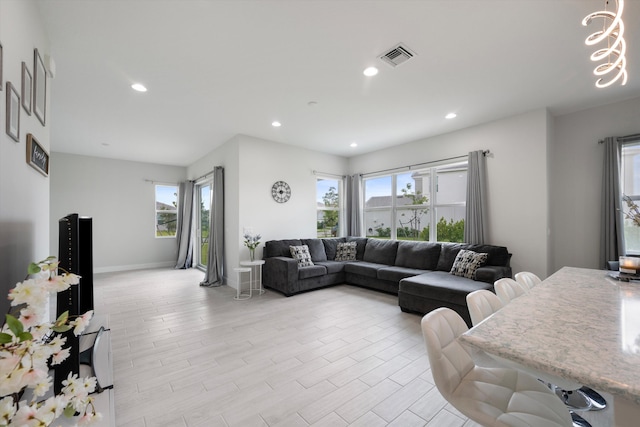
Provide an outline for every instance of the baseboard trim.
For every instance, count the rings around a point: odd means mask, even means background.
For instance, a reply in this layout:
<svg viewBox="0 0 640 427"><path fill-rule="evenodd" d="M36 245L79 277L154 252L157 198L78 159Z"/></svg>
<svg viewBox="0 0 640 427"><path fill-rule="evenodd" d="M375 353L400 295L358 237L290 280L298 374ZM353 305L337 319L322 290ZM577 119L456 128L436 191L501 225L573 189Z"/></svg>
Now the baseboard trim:
<svg viewBox="0 0 640 427"><path fill-rule="evenodd" d="M168 262L163 262L143 264L137 264L118 266L113 266L94 268L94 273L98 274L101 273L117 272L122 271L139 270L156 268L171 267L175 266L175 262L167 261Z"/></svg>

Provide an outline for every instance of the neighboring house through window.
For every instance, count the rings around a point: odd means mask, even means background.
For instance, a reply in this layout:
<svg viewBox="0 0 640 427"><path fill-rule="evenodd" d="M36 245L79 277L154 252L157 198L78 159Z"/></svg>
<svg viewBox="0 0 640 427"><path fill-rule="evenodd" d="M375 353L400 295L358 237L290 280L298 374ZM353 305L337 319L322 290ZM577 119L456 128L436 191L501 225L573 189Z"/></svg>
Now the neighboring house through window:
<svg viewBox="0 0 640 427"><path fill-rule="evenodd" d="M172 237L176 237L177 223L178 195L178 185L155 185L155 236L159 238Z"/></svg>
<svg viewBox="0 0 640 427"><path fill-rule="evenodd" d="M621 167L621 172L622 178L621 185L621 189L623 196L627 196L637 204L635 205L640 205L640 143L636 143L622 144ZM624 222L625 254L640 255L640 227L634 225L632 220L625 217ZM624 213L628 212L628 206L623 200L621 205Z"/></svg>
<svg viewBox="0 0 640 427"><path fill-rule="evenodd" d="M467 176L467 162L465 162L386 175L373 176L364 179L364 216L365 232L367 237L387 238L402 240L410 240L463 242Z"/></svg>

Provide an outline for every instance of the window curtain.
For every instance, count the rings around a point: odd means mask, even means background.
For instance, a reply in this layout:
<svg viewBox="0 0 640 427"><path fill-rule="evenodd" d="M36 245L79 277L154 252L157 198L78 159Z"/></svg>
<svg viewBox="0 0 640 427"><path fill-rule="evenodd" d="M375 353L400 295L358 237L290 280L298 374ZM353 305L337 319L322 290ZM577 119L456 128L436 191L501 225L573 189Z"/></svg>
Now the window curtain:
<svg viewBox="0 0 640 427"><path fill-rule="evenodd" d="M180 208L178 212L178 227L176 237L178 244L178 256L175 268L182 269L191 268L193 261L193 253L194 231L193 223L194 185L194 181L180 182L179 189L179 194L181 198L180 203Z"/></svg>
<svg viewBox="0 0 640 427"><path fill-rule="evenodd" d="M362 205L361 201L362 193L362 177L359 173L346 177L347 196L346 201L346 230L347 236L361 236L362 230Z"/></svg>
<svg viewBox="0 0 640 427"><path fill-rule="evenodd" d="M621 202L622 196L620 184L621 145L617 137L609 137L604 139L604 158L601 212L601 234L600 259L602 268L606 268L607 261L618 260L619 256L624 255L624 247L623 216L621 208Z"/></svg>
<svg viewBox="0 0 640 427"><path fill-rule="evenodd" d="M464 235L464 242L474 244L484 244L486 240L487 228L486 191L487 184L486 175L486 160L485 153L481 150L469 152L468 161L467 190Z"/></svg>
<svg viewBox="0 0 640 427"><path fill-rule="evenodd" d="M223 285L224 269L224 167L215 166L213 173L213 190L210 213L210 227L209 248L206 273L204 280L199 284L202 286L214 287Z"/></svg>

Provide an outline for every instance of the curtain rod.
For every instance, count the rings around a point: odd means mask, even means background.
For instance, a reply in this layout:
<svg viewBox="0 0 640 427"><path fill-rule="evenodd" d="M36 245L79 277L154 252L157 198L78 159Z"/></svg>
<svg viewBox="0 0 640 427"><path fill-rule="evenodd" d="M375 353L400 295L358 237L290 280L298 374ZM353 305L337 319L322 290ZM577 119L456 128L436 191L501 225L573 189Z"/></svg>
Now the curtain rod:
<svg viewBox="0 0 640 427"><path fill-rule="evenodd" d="M366 173L361 175L363 176L381 173L383 172L396 171L403 169L412 170L414 167L427 165L429 164L438 163L451 160L455 160L459 159L468 158L468 153L467 155L463 155L446 158L425 162L410 165L406 166L400 166L400 167L381 170ZM482 152L484 156L490 153L490 150L483 150Z"/></svg>
<svg viewBox="0 0 640 427"><path fill-rule="evenodd" d="M202 179L207 177L208 176L213 174L214 172L215 171L211 171L203 175L192 180L190 181L196 182Z"/></svg>
<svg viewBox="0 0 640 427"><path fill-rule="evenodd" d="M330 173L323 172L315 170L312 170L312 173L317 176L319 175L328 177L339 178L345 178L346 175L342 175Z"/></svg>
<svg viewBox="0 0 640 427"><path fill-rule="evenodd" d="M636 139L640 140L640 133L636 134L633 134L620 137L617 137L618 140L620 140L620 142L628 142L632 140L636 140ZM604 143L605 139L601 139L597 141L600 144Z"/></svg>

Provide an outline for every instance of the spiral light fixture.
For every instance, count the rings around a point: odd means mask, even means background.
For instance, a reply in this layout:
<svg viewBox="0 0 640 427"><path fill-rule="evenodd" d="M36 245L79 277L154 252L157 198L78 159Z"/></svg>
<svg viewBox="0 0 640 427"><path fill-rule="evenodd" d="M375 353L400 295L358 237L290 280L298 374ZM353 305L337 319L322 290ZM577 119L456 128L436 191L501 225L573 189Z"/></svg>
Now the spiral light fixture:
<svg viewBox="0 0 640 427"><path fill-rule="evenodd" d="M626 51L626 44L623 37L624 29L624 24L622 20L622 14L624 6L624 0L616 0L617 7L615 13L611 12L607 10L608 0L605 0L605 10L594 12L586 16L582 22L583 27L589 25L594 18L602 18L603 25L602 29L595 32L587 37L585 41L586 45L590 46L598 44L606 41L606 46L597 50L591 55L590 59L595 62L606 61L597 65L594 70L594 74L599 77L595 85L599 88L604 88L609 86L622 78L621 85L625 85L627 81L626 59L625 55ZM612 76L608 73L615 73Z"/></svg>

